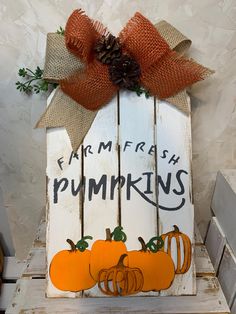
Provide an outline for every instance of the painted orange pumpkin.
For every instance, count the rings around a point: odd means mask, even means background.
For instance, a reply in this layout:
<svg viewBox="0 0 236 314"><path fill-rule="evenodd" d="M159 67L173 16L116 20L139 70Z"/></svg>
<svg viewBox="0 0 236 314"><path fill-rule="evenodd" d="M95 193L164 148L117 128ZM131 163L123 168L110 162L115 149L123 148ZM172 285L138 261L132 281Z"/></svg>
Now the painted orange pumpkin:
<svg viewBox="0 0 236 314"><path fill-rule="evenodd" d="M175 273L174 264L172 259L167 253L160 251L153 252L147 249L147 246L144 241L140 236L139 240L143 248L139 251L128 251L128 263L129 267L136 267L142 271L144 279L144 282L142 290L143 292L152 291L158 291L166 289L170 287L174 279Z"/></svg>
<svg viewBox="0 0 236 314"><path fill-rule="evenodd" d="M67 240L71 247L71 250L63 250L57 253L53 258L51 262L49 272L50 278L54 286L58 289L64 291L71 291L76 292L88 289L94 286L96 282L91 276L89 271L90 255L90 250L87 250L88 245L85 239L92 239L88 236L83 238L75 245L72 240L68 239Z"/></svg>
<svg viewBox="0 0 236 314"><path fill-rule="evenodd" d="M192 250L191 241L189 237L186 234L182 233L176 225L174 225L174 230L162 235L161 238L162 236L163 241L167 241L166 249L163 248L167 254L169 254L171 257L173 253L173 249L172 245L173 243L172 239L175 239L176 243L177 255L177 259L176 263L175 272L177 274L182 274L186 273L189 269L191 264L192 254ZM183 258L181 255L181 246L180 241L182 241L183 247Z"/></svg>
<svg viewBox="0 0 236 314"><path fill-rule="evenodd" d="M127 252L126 246L122 240L122 238L120 241L112 240L112 235L109 228L107 228L106 231L106 240L98 240L93 243L91 250L90 267L90 271L91 275L95 281L98 281L98 275L100 270L104 269L108 269L113 266L116 265L119 259L122 254L126 254ZM122 227L117 227L120 228Z"/></svg>
<svg viewBox="0 0 236 314"><path fill-rule="evenodd" d="M137 293L141 291L143 286L144 280L143 275L140 269L136 268L131 268L123 264L124 259L128 254L122 254L117 264L109 269L103 269L99 271L98 278L98 287L104 294L112 296L125 296Z"/></svg>

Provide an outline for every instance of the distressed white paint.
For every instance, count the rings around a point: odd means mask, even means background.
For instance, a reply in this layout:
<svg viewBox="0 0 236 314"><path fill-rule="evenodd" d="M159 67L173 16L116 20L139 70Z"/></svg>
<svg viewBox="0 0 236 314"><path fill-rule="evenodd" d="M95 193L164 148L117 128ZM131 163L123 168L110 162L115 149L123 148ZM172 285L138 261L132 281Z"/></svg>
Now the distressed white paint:
<svg viewBox="0 0 236 314"><path fill-rule="evenodd" d="M119 133L120 155L120 172L126 181L121 190L121 223L127 236L127 246L128 250L141 249L140 243L138 240L139 235L143 238L146 243L153 237L157 235L157 206L156 183L156 167L154 150L149 155L150 148L155 145L154 132L154 101L153 96L146 100L143 94L140 98L134 93L123 91L120 94L120 122ZM128 177L129 175L135 187L128 187ZM144 146L138 146L142 141ZM144 197L148 198L145 201ZM142 193L143 197L139 194Z"/></svg>
<svg viewBox="0 0 236 314"><path fill-rule="evenodd" d="M186 115L167 102L162 101L157 103L157 142L158 176L161 176L164 185L166 185L168 173L171 174L171 182L169 191L165 190L160 183L158 185L159 219L160 233L166 233L173 229L173 225L177 225L180 231L188 235L192 244L194 241L194 211L192 197L191 170L191 119ZM191 266L186 274L182 275L177 275L173 284L168 290L162 292L163 295L190 294L196 294L195 279L194 281L195 273L194 259L192 258ZM181 187L177 180L177 173L182 170L186 172L180 174L185 190L181 195L177 193L181 191ZM173 252L173 257L176 264L176 243L172 240ZM172 210L178 206L184 201L184 205L178 210ZM183 256L183 246L181 246L181 256Z"/></svg>
<svg viewBox="0 0 236 314"><path fill-rule="evenodd" d="M187 234L193 243L194 232L193 206L191 196L191 141L190 118L179 111L169 104L161 101L156 108L153 97L147 99L143 96L139 97L133 92L121 91L118 106L116 97L99 112L80 149L77 156L69 163L71 151L69 140L65 130L57 129L48 131L48 163L47 174L49 178L48 189L49 212L48 217L48 234L47 238L48 248L47 256L49 264L55 253L68 247L65 241L69 238L76 242L80 239L82 234L93 236L90 246L94 240L105 238L105 229L109 227L112 231L117 225L121 224L127 236L127 250L140 250L140 244L137 237L142 236L146 243L153 237L159 234L171 231L174 224L178 225L181 231ZM193 259L188 273L181 275L176 275L174 282L168 290L162 292L163 295L174 295L195 294L195 269ZM61 292L54 288L48 277L47 295L53 297L63 296L68 297L80 296L80 293ZM53 200L53 183L56 178L67 178L68 184L63 192L63 183L58 190L58 201L55 205L55 190ZM83 175L85 179L84 195L71 195L71 179L74 179L76 189ZM165 185L168 173L171 173L170 184L170 191L165 193L159 182L159 190L157 184L157 172ZM111 198L111 177L117 178L121 174L121 185L119 190L117 185ZM87 291L87 296L102 296L99 290L95 287ZM96 191L91 189L91 183L97 184L105 174L105 183L101 184ZM163 207L175 207L181 203L184 198L185 204L178 210L170 211ZM177 172L180 168L186 172L177 180ZM111 149L100 147L102 141L106 145L111 142ZM172 258L175 260L176 250L174 244ZM174 165L171 161L171 157L178 160ZM61 170L58 164L58 160L63 161ZM157 157L154 153L157 144ZM166 158L162 158L166 149ZM184 185L185 192L180 192ZM157 115L157 125L154 123ZM160 207L158 211L158 201Z"/></svg>
<svg viewBox="0 0 236 314"><path fill-rule="evenodd" d="M54 255L59 251L65 249L70 249L69 245L65 240L69 238L76 243L81 237L81 232L82 228L81 224L80 201L80 196L74 197L71 196L70 183L72 178L73 179L79 180L81 176L81 160L79 159L73 158L69 166L69 162L72 151L70 142L66 130L61 128L47 129L47 175L48 179L47 192L47 203L48 207L47 216L47 258L48 268ZM54 180L59 179L66 178L69 180L69 184L65 191L58 193L58 202L54 204L54 195L53 190ZM66 296L73 297L77 294L70 292L62 292L54 287L49 278L48 277L47 286L47 296L51 297ZM61 170L58 164L58 159L63 158L62 166L63 170ZM63 187L63 183L60 188L60 191ZM48 101L50 104L51 96Z"/></svg>

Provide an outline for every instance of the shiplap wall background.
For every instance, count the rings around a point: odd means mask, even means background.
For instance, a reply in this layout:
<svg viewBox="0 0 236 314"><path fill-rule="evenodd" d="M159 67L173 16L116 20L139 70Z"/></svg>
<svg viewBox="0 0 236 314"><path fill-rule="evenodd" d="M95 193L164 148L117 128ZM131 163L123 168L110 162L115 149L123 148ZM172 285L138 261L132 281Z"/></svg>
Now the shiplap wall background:
<svg viewBox="0 0 236 314"><path fill-rule="evenodd" d="M232 0L164 0L96 0L92 1L86 0L0 0L0 23L1 27L0 38L0 58L1 62L0 81L0 185L3 196L3 204L7 210L17 255L21 258L25 257L30 246L45 202L45 178L46 156L45 133L41 130L32 130L35 122L43 111L46 105L46 98L42 96L27 97L18 93L15 89L14 83L17 79L17 72L19 67L24 66L34 67L38 65L43 67L46 33L55 31L60 25L64 26L66 20L73 9L80 7L86 10L87 14L102 21L115 35L122 28L130 17L138 10L154 22L160 19L166 19L194 41L189 54L200 62L216 70L216 74L208 80L197 84L191 89L192 101L193 157L193 170L196 217L202 233L204 233L211 214L210 209L210 203L217 170L221 168L232 168L236 167L236 61L236 2Z"/></svg>

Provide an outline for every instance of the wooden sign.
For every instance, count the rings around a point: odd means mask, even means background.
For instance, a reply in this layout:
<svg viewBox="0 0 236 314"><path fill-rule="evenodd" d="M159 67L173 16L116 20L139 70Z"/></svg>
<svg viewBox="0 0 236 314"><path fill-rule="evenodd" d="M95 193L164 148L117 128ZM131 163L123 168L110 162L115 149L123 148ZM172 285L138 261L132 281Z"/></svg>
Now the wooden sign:
<svg viewBox="0 0 236 314"><path fill-rule="evenodd" d="M110 103L99 111L78 152L73 153L67 132L61 128L47 130L47 175L48 179L47 192L48 197L47 216L47 260L48 266L47 297L94 297L112 295L190 295L196 293L195 282L195 268L193 258L193 234L194 216L191 180L191 123L190 118L168 103L156 100L152 97L146 98L127 91L121 91Z"/></svg>

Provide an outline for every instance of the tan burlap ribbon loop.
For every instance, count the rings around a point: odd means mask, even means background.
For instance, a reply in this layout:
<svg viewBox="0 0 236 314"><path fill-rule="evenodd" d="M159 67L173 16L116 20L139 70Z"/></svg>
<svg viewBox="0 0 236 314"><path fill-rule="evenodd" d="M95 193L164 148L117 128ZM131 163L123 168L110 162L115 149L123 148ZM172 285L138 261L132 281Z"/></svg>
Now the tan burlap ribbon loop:
<svg viewBox="0 0 236 314"><path fill-rule="evenodd" d="M40 128L49 127L65 127L69 136L73 150L76 152L80 145L92 124L92 123L96 116L97 111L91 111L82 106L63 92L59 86L48 108L35 126ZM87 67L78 57L67 49L64 36L50 32L47 36L47 43L44 72L44 79L53 82L59 82L70 77L84 71ZM177 52L182 56L190 46L192 42L171 25L165 21L161 21L155 25L158 32L167 43L172 50ZM182 90L177 94L165 99L166 101L171 103L184 113L189 114L189 107L186 95L186 91ZM203 67L204 77L212 73L209 69Z"/></svg>

